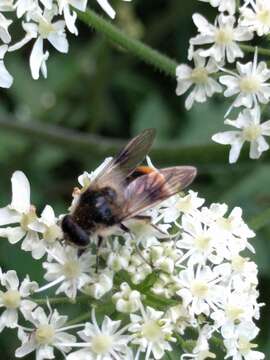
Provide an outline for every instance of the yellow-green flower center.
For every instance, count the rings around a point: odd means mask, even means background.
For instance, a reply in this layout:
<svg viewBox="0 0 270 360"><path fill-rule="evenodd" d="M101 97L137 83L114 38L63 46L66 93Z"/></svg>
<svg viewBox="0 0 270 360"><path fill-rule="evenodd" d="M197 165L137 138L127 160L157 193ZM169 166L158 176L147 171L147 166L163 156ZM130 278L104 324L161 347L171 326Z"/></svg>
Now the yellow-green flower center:
<svg viewBox="0 0 270 360"><path fill-rule="evenodd" d="M48 344L52 343L55 333L54 327L48 324L43 324L45 325L42 325L36 329L35 336L36 342L39 344Z"/></svg>
<svg viewBox="0 0 270 360"><path fill-rule="evenodd" d="M192 202L190 196L188 196L184 199L180 199L176 205L176 208L181 211L186 213L191 211L192 209Z"/></svg>
<svg viewBox="0 0 270 360"><path fill-rule="evenodd" d="M222 228L227 231L231 231L232 229L232 219L228 218L227 219L223 217L217 220L217 224Z"/></svg>
<svg viewBox="0 0 270 360"><path fill-rule="evenodd" d="M244 313L244 310L241 308L236 306L228 305L225 311L228 318L232 321L239 320L240 316Z"/></svg>
<svg viewBox="0 0 270 360"><path fill-rule="evenodd" d="M71 279L77 278L79 275L81 270L80 269L80 265L78 261L68 261L64 264L63 269L63 271L66 278Z"/></svg>
<svg viewBox="0 0 270 360"><path fill-rule="evenodd" d="M2 298L3 303L5 307L11 309L15 309L19 307L20 306L21 298L20 294L18 290L8 290L7 292L3 293Z"/></svg>
<svg viewBox="0 0 270 360"><path fill-rule="evenodd" d="M210 237L204 236L199 236L195 238L195 246L200 250L205 250L209 247L210 239L211 241Z"/></svg>
<svg viewBox="0 0 270 360"><path fill-rule="evenodd" d="M27 213L22 215L22 217L20 223L21 228L25 231L29 231L28 225L33 222L37 219L36 210L34 206L31 206L30 211Z"/></svg>
<svg viewBox="0 0 270 360"><path fill-rule="evenodd" d="M191 79L193 83L200 85L206 84L208 80L208 73L206 69L201 67L196 67L198 68L193 69L191 75Z"/></svg>
<svg viewBox="0 0 270 360"><path fill-rule="evenodd" d="M239 83L239 87L241 91L242 92L250 94L256 93L261 87L261 83L259 79L255 76L246 76L241 79Z"/></svg>
<svg viewBox="0 0 270 360"><path fill-rule="evenodd" d="M109 352L112 346L113 342L113 340L111 336L107 335L97 335L92 339L91 350L97 354L105 354Z"/></svg>
<svg viewBox="0 0 270 360"><path fill-rule="evenodd" d="M164 338L164 334L163 333L160 325L158 321L154 320L148 320L142 327L142 336L146 338L149 341L153 342L157 342Z"/></svg>
<svg viewBox="0 0 270 360"><path fill-rule="evenodd" d="M238 342L238 344L239 352L243 355L245 355L249 353L251 349L256 348L257 346L256 344L250 343L247 339L243 338L240 338Z"/></svg>
<svg viewBox="0 0 270 360"><path fill-rule="evenodd" d="M200 298L204 298L206 297L209 290L208 284L207 283L203 281L195 280L192 285L191 287L191 291L194 296Z"/></svg>
<svg viewBox="0 0 270 360"><path fill-rule="evenodd" d="M259 137L261 136L262 132L260 125L252 125L248 127L246 127L243 131L243 136L246 141L250 141L250 142L255 140Z"/></svg>
<svg viewBox="0 0 270 360"><path fill-rule="evenodd" d="M247 260L244 258L238 255L234 257L233 257L231 262L232 266L232 269L238 272L241 272L243 269L245 265Z"/></svg>
<svg viewBox="0 0 270 360"><path fill-rule="evenodd" d="M269 26L270 26L270 9L264 9L260 11L259 11L257 15L257 19L263 24Z"/></svg>
<svg viewBox="0 0 270 360"><path fill-rule="evenodd" d="M56 239L57 239L61 238L61 231L59 227L55 224L47 228L43 235L44 239L49 243L54 243Z"/></svg>
<svg viewBox="0 0 270 360"><path fill-rule="evenodd" d="M224 29L219 29L216 31L215 38L216 43L220 45L226 45L232 42L233 40L233 30L230 28L222 28Z"/></svg>
<svg viewBox="0 0 270 360"><path fill-rule="evenodd" d="M40 23L39 21L38 29L40 34L43 38L47 38L48 37L50 33L55 31L55 28L53 24L49 22L44 19L41 19Z"/></svg>

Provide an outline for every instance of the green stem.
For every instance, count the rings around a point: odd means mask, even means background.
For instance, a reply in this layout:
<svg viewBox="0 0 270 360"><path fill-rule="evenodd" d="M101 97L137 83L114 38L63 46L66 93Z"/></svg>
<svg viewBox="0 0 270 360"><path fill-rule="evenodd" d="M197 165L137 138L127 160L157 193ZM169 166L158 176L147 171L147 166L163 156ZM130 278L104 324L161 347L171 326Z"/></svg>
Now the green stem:
<svg viewBox="0 0 270 360"><path fill-rule="evenodd" d="M42 298L36 299L34 298L30 299L39 305L45 305L48 301L51 305L64 304L72 304L77 303L77 304L90 301L93 300L87 295L83 295L78 297L74 300L73 300L67 297Z"/></svg>
<svg viewBox="0 0 270 360"><path fill-rule="evenodd" d="M91 313L89 312L85 312L87 313L84 313L75 318L67 323L66 326L70 326L72 325L79 324L87 320L90 320L91 316Z"/></svg>
<svg viewBox="0 0 270 360"><path fill-rule="evenodd" d="M249 226L254 230L257 231L264 227L265 226L270 224L270 208L267 209L251 219L252 220L248 221Z"/></svg>
<svg viewBox="0 0 270 360"><path fill-rule="evenodd" d="M240 46L243 51L250 53L254 53L256 48L256 47L248 45L242 45ZM258 54L268 56L270 57L270 49L263 48L259 47L258 48L257 46Z"/></svg>
<svg viewBox="0 0 270 360"><path fill-rule="evenodd" d="M77 10L78 18L90 27L94 28L98 32L104 34L107 38L123 48L143 61L148 64L153 66L166 74L171 76L175 79L175 73L177 65L177 62L171 59L170 58L138 40L131 37L119 29L109 21L98 15L93 11L88 8L85 12L81 12Z"/></svg>
<svg viewBox="0 0 270 360"><path fill-rule="evenodd" d="M127 142L119 139L112 139L92 134L85 134L61 127L33 121L25 123L19 122L8 118L6 119L0 119L0 130L9 132L13 134L25 136L32 143L37 142L39 146L41 142L56 145L62 148L68 153L79 154L80 158L84 157L89 159L89 154L95 154L96 161L102 161L105 157L114 155ZM180 164L203 165L207 167L211 164L217 165L221 163L224 168L224 164L228 164L228 155L223 147L217 144L204 144L192 146L179 145L179 141L171 141L153 146L150 154L154 162L157 162L159 166ZM252 162L248 158L246 150L246 155L241 158L242 163L246 162L250 165ZM270 155L269 153L262 158L269 161Z"/></svg>

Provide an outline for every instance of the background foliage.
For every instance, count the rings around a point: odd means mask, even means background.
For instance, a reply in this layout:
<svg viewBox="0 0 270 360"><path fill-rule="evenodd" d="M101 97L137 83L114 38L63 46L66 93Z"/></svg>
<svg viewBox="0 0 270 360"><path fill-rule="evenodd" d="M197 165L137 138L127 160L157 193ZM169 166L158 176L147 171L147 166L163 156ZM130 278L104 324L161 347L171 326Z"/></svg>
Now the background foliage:
<svg viewBox="0 0 270 360"><path fill-rule="evenodd" d="M7 91L1 91L0 116L0 151L1 187L0 200L3 207L10 199L10 176L14 170L21 169L28 175L32 186L32 200L40 211L45 204L51 204L58 212L65 211L71 199L72 188L77 185L76 179L83 171L95 168L102 159L100 152L95 152L95 146L91 151L83 147L57 143L38 135L23 135L12 129L7 130L2 121L19 121L22 126L30 126L34 122L38 130L44 126L55 125L85 134L98 134L104 136L104 154L115 153L117 145L109 146L106 139L120 138L127 139L148 127L155 127L158 132L156 144L152 159L157 166L189 163L198 167L199 174L192 188L209 202L226 202L231 207L238 205L244 208L244 219L249 219L270 206L270 190L269 185L270 163L264 155L259 161L250 161L244 153L238 164L229 166L227 162L227 149L209 146L211 135L222 128L222 120L227 104L218 99L210 101L203 105L196 105L188 113L184 108L184 98L177 98L174 91L176 84L174 79L168 78L139 62L127 53L111 44L101 35L93 33L87 27L79 25L80 37L70 37L70 49L68 57L52 51L48 67L49 75L47 80L32 81L28 67L29 49L15 57L7 55L6 62L15 79L13 87ZM134 0L133 4L119 2L116 24L126 32L140 39L181 62L185 62L189 38L195 33L191 18L192 14L198 11L213 19L215 11L206 4L197 1L149 0ZM24 253L2 241L0 245L0 264L5 269L16 269L22 277L25 273L35 274L35 280L43 279L41 265L32 261L29 254ZM254 244L257 252L255 261L259 264L261 301L266 303L269 297L270 275L270 225L260 230ZM270 341L269 308L263 307L261 320L260 349L266 353L266 359L270 354ZM7 330L7 336L0 336L1 355L3 359L14 359L13 350L19 344ZM74 317L79 308L73 305L72 310Z"/></svg>

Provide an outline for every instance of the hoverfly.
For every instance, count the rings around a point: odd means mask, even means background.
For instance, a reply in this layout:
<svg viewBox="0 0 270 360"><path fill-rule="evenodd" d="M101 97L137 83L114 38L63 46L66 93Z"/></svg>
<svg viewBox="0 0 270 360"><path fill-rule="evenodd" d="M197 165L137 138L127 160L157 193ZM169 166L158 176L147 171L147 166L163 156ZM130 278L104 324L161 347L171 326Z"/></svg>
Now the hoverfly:
<svg viewBox="0 0 270 360"><path fill-rule="evenodd" d="M113 228L118 227L125 231L129 230L124 224L125 221L131 219L143 219L142 213L148 209L152 208L189 185L193 180L196 174L196 168L189 166L180 166L165 168L160 170L156 170L146 166L139 166L149 151L154 140L155 134L155 129L146 129L141 133L130 141L103 169L91 183L87 189L80 194L77 204L71 214L65 216L61 224L65 240L74 245L80 248L85 248L90 245L90 235L98 235L98 241L97 248L99 248L104 237L111 232Z"/></svg>

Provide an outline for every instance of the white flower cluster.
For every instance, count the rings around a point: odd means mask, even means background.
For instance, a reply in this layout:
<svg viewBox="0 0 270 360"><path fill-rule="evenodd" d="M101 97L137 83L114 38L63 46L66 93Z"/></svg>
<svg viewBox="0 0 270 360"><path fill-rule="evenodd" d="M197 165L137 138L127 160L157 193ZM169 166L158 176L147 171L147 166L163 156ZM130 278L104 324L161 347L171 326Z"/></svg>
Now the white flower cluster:
<svg viewBox="0 0 270 360"><path fill-rule="evenodd" d="M222 94L227 98L232 97L232 103L225 116L225 124L235 127L237 130L228 131L215 134L212 138L215 142L231 146L229 162L233 163L237 161L242 147L245 142L250 142L250 150L249 155L251 159L258 159L264 151L269 150L269 145L263 136L270 136L270 121L261 122L261 111L270 101L270 71L265 61L258 61L257 50L255 48L253 61L248 62L241 60L244 56L245 43L255 38L270 37L270 0L243 0L238 2L234 0L199 0L209 3L218 9L219 13L213 23L209 22L206 18L197 13L193 15L193 20L198 32L196 36L190 39L190 44L188 58L193 61L194 67L182 63L177 67L176 74L178 84L176 91L177 95L181 95L190 89L190 91L185 103L185 107L189 110L195 102L203 103L216 93ZM239 109L237 120L231 120L227 118L233 108Z"/></svg>
<svg viewBox="0 0 270 360"><path fill-rule="evenodd" d="M36 282L31 282L28 276L20 284L15 271L0 272L0 305L3 309L0 315L0 332L6 327L16 328L22 344L15 352L16 357L21 358L32 352L36 352L36 360L53 359L59 351L67 360L116 360L161 359L176 348L182 348L181 359L202 360L215 357L211 342L218 339L225 346L224 358L235 360L264 360L264 355L255 349L253 341L259 330L255 324L258 319L261 305L258 301L257 265L245 255L247 251L255 252L249 241L255 234L242 219L242 210L236 207L229 213L227 205L215 203L204 207L204 200L191 190L186 194L175 195L155 208L148 210L146 214L152 218L152 224L141 219L131 220L125 225L132 231L127 233L120 230L104 239L99 253L101 258L96 270L96 239L93 239L86 252L71 246L64 241L61 229L62 216L56 217L53 210L48 204L39 217L30 201L30 185L25 175L19 170L12 175L12 199L10 204L0 210L0 236L14 244L20 241L22 250L31 252L34 259L43 259L45 285L40 287ZM56 295L60 294L70 300L70 307L76 301L81 302L85 301L92 306L91 315L86 323L67 323L67 316L59 315L57 310L51 308L49 298L47 303L48 312L42 306L47 300L37 299L37 294L54 287ZM104 166L105 162L92 174L85 173L79 177L80 188L75 188L72 209L80 195ZM96 318L97 311L105 316L101 324ZM71 333L80 328L77 334ZM87 317L79 315L80 320ZM113 320L107 315L113 314Z"/></svg>
<svg viewBox="0 0 270 360"><path fill-rule="evenodd" d="M4 57L7 52L14 52L30 42L34 44L30 56L30 66L32 77L37 80L41 73L46 79L47 75L47 69L46 62L49 57L49 52L47 49L47 41L58 51L62 53L67 53L69 48L66 31L68 31L73 34L78 35L76 24L77 15L75 10L86 11L87 4L87 0L0 0L0 87L9 88L13 82L13 78L4 65ZM25 34L21 40L14 43L14 40L10 34L11 29L16 26L19 21L21 23L22 29ZM115 11L107 0L96 0L103 9L111 18L115 18ZM132 0L123 0L127 2Z"/></svg>

